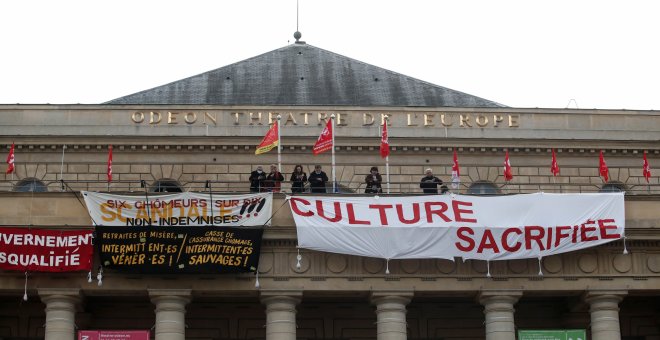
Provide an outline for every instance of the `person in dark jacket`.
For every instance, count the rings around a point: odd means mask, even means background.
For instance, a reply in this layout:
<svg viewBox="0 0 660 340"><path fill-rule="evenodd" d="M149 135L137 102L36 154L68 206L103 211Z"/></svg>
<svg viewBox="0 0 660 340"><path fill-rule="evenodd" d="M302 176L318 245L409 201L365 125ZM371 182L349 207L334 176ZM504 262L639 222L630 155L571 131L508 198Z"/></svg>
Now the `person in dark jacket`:
<svg viewBox="0 0 660 340"><path fill-rule="evenodd" d="M256 170L252 171L250 177L249 176L250 186L250 192L261 192L265 191L265 188L264 183L266 179L266 174L263 170L262 166L257 166Z"/></svg>
<svg viewBox="0 0 660 340"><path fill-rule="evenodd" d="M365 177L366 188L365 189L365 193L382 193L382 177L379 173L378 168L374 166L370 170L370 174Z"/></svg>
<svg viewBox="0 0 660 340"><path fill-rule="evenodd" d="M292 193L304 193L304 187L307 181L307 176L303 169L302 165L296 165L292 173L290 178L291 184L291 189Z"/></svg>
<svg viewBox="0 0 660 340"><path fill-rule="evenodd" d="M284 179L284 176L279 172L277 166L274 164L270 164L270 173L266 177L265 183L267 190L265 191L277 192L281 192L281 183Z"/></svg>
<svg viewBox="0 0 660 340"><path fill-rule="evenodd" d="M438 194L438 186L443 184L443 181L437 177L433 175L432 171L433 170L429 168L425 170L426 176L422 178L420 182L420 186L425 194Z"/></svg>
<svg viewBox="0 0 660 340"><path fill-rule="evenodd" d="M310 174L309 177L310 188L312 193L326 193L326 184L329 180L327 174L321 170L321 165L315 165L315 171Z"/></svg>

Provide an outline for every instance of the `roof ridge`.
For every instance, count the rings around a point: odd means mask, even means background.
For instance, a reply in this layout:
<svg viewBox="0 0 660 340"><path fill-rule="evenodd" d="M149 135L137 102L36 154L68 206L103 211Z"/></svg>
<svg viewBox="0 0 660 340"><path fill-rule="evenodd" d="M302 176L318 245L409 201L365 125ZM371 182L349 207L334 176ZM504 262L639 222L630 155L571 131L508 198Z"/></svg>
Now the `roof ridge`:
<svg viewBox="0 0 660 340"><path fill-rule="evenodd" d="M309 44L305 44L307 45L328 53L352 60L361 64L371 67L375 67L393 75L401 76L408 79L424 83L433 87L434 87L459 93L494 103L503 107L507 107L500 103L477 96L464 92L456 90L429 82L424 80L403 74L389 69L372 64L350 57L334 52L318 47Z"/></svg>

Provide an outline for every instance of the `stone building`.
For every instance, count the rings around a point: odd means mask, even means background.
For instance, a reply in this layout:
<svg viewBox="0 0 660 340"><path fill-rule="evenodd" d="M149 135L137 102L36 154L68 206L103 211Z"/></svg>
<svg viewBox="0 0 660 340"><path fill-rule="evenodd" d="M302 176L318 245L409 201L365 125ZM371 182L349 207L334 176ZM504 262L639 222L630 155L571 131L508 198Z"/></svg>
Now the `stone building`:
<svg viewBox="0 0 660 340"><path fill-rule="evenodd" d="M92 224L80 196L80 190L135 194L181 191L248 192L248 175L256 166L277 163L276 151L255 157L254 149L279 114L282 127L282 170L286 177L297 163L309 173L316 163L330 171L330 153L314 156L310 150L323 125L333 113L336 118L336 176L342 195L360 195L364 190L363 179L372 166L386 167L378 152L380 123L387 118L390 125L390 194L420 194L419 181L427 167L444 181L450 181L453 150L457 151L461 166L461 185L457 193L499 195L540 192L567 193L625 191L627 255L621 242L543 258L540 277L538 259L491 262L489 278L485 261L392 260L386 275L385 260L299 249L302 260L297 268L296 229L285 203L288 184L275 196L273 224L265 230L259 266L259 288L254 274L208 275L163 275L129 274L106 270L102 285L87 282L87 273L27 273L2 270L0 285L0 339L72 339L76 329L151 329L156 339L514 339L518 329L587 329L589 339L660 340L660 184L656 175L647 182L642 173L642 155L646 150L650 165L660 164L660 113L653 111L515 108L429 83L354 60L299 42L231 65L97 105L0 105L0 146L15 144L16 172L0 181L0 225L30 228L91 229ZM602 150L609 166L610 182L604 183L598 172L598 154ZM502 178L502 163L508 149L515 179L507 183ZM106 183L107 146L114 145L113 182ZM551 150L555 148L562 174L555 177L550 173Z"/></svg>

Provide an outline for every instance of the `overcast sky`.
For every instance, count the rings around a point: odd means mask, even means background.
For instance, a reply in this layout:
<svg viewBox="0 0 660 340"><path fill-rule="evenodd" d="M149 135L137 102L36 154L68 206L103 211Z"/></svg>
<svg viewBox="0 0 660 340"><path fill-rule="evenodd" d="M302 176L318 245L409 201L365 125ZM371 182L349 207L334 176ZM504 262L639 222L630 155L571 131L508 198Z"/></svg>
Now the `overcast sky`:
<svg viewBox="0 0 660 340"><path fill-rule="evenodd" d="M475 1L300 0L299 28L306 43L355 59L439 85L514 107L627 109L660 110L660 1L584 1L574 0L528 1L491 0ZM89 1L21 1L0 1L0 103L96 104L211 70L282 47L292 42L296 27L296 0L176 1Z"/></svg>

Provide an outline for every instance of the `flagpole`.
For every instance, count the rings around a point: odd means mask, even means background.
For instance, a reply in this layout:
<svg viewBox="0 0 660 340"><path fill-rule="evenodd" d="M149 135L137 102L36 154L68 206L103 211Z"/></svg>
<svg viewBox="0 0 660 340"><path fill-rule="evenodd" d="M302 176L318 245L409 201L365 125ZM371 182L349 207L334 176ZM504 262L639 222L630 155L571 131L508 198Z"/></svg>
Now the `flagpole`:
<svg viewBox="0 0 660 340"><path fill-rule="evenodd" d="M386 164L386 172L387 190L387 194L390 194L390 180L389 161L389 152L388 154L385 158ZM385 116L385 120L384 122L386 128L387 126L388 120L388 116ZM388 130L387 143L388 141L388 146L387 146L389 149L389 132ZM380 130L381 137L381 141L383 137L383 129Z"/></svg>
<svg viewBox="0 0 660 340"><path fill-rule="evenodd" d="M64 155L66 147L66 144L64 144L63 147L61 159L60 177L60 182L64 183L63 182L63 165ZM64 186L62 184L61 188L61 191L64 191Z"/></svg>
<svg viewBox="0 0 660 340"><path fill-rule="evenodd" d="M332 168L332 192L335 193L336 191L336 181L335 160L335 141L334 143L335 137L335 126L334 122L335 118L335 113L331 114L331 120L332 142L332 154L331 158Z"/></svg>
<svg viewBox="0 0 660 340"><path fill-rule="evenodd" d="M277 117L277 125L278 137L277 135L278 141L278 149L277 147L278 155L278 170L281 174L282 173L281 160L281 147L282 149L281 142L281 125L280 123L281 119L281 115L278 114Z"/></svg>

